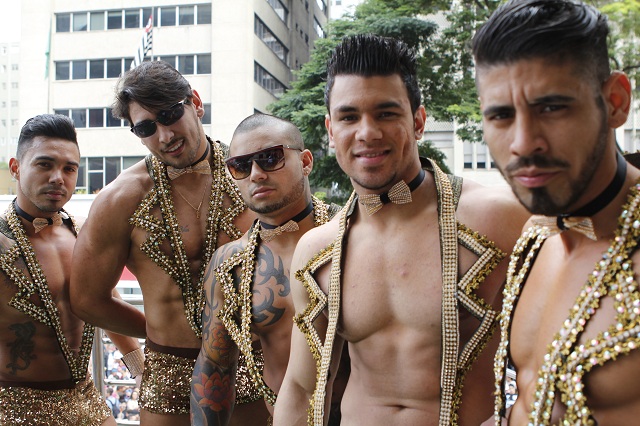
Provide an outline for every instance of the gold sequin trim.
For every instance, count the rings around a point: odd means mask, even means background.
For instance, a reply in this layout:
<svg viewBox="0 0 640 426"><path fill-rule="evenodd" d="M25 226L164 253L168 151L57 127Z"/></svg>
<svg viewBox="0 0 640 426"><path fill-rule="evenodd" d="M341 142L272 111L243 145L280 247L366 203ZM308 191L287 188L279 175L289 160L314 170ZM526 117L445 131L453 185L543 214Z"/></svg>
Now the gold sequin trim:
<svg viewBox="0 0 640 426"><path fill-rule="evenodd" d="M276 395L263 380L262 370L254 358L252 347L251 325L252 317L252 288L256 259L256 253L259 246L260 222L256 221L249 231L247 246L241 251L236 253L220 265L214 272L215 279L220 285L224 299L224 306L218 313L218 317L223 323L245 359L247 370L256 388L270 405L275 405ZM314 219L314 226L320 226L329 220L329 206L312 196ZM232 272L237 266L241 269L241 275L237 290ZM236 318L240 318L240 326L237 322Z"/></svg>
<svg viewBox="0 0 640 426"><path fill-rule="evenodd" d="M242 235L234 223L234 219L246 208L237 187L225 171L224 158L220 146L207 138L212 148L212 182L203 255L197 283L194 287L190 270L190 264L186 254L173 202L171 186L166 173L166 165L150 154L148 158L151 165L151 176L154 182L154 186L141 202L128 222L149 232L147 239L140 247L141 251L166 272L180 287L185 308L185 314L192 330L198 338L202 338L202 322L201 313L204 307L204 292L203 281L207 265L217 247L218 232L225 232L233 241ZM163 240L169 240L173 254L169 257L159 248ZM158 204L161 210L161 217L157 218L150 212ZM225 209L223 203L225 194L231 201L231 205Z"/></svg>
<svg viewBox="0 0 640 426"><path fill-rule="evenodd" d="M640 183L635 184L618 220L618 228L609 248L604 252L589 276L562 326L549 346L538 374L533 402L530 408L529 425L549 425L557 392L566 407L566 411L559 424L596 425L586 401L583 376L596 366L601 366L637 348L640 344L640 293L634 275L631 257L637 246L637 242L640 237ZM509 335L512 316L519 295L537 254L545 240L550 236L547 228L535 226L524 233L517 243L510 261L501 316L501 339L494 366L496 378L496 401L494 417L498 425L504 412L504 399L502 388L509 349ZM580 345L579 339L586 326L599 307L602 297L613 297L616 316L615 322L594 338Z"/></svg>
<svg viewBox="0 0 640 426"><path fill-rule="evenodd" d="M5 212L7 225L16 243L0 255L0 267L18 289L13 298L9 301L9 305L39 322L51 328L55 331L58 343L72 376L72 380L76 383L86 379L87 372L94 334L94 327L85 323L83 327L81 345L77 354L72 351L63 332L58 308L50 292L47 280L21 222L15 211L13 203L11 203ZM30 278L16 264L19 258L23 259L29 273ZM37 306L29 299L35 295L41 300L43 306ZM77 236L78 228L74 219L70 216L72 223L74 236Z"/></svg>

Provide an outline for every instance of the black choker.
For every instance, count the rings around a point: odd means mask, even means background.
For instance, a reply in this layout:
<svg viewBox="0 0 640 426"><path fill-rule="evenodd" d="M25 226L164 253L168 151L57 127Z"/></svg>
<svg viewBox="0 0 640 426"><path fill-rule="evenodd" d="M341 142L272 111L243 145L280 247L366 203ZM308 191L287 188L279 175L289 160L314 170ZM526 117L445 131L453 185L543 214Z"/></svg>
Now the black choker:
<svg viewBox="0 0 640 426"><path fill-rule="evenodd" d="M280 225L273 225L265 223L261 221L260 222L261 227L265 229L274 229L287 223L290 221L299 222L308 216L313 210L313 203L309 201L309 203L302 212L299 213L290 219L286 221Z"/></svg>
<svg viewBox="0 0 640 426"><path fill-rule="evenodd" d="M32 224L35 219L42 219L47 221L49 225L53 225L55 221L51 218L36 218L30 215L20 208L15 199L13 203L17 215L25 219L30 222L32 222ZM65 220L67 215L61 210L56 213L60 214Z"/></svg>
<svg viewBox="0 0 640 426"><path fill-rule="evenodd" d="M407 185L410 191L413 192L423 181L425 177L425 173L424 169L421 169L418 175L411 181ZM389 197L389 191L379 195L382 204L386 204L392 201Z"/></svg>
<svg viewBox="0 0 640 426"><path fill-rule="evenodd" d="M617 156L617 170L611 182L596 198L584 206L572 213L562 214L558 215L558 228L565 230L564 224L562 219L570 217L591 217L599 212L609 204L618 194L622 188L626 177L627 165L626 161L622 155L618 151Z"/></svg>
<svg viewBox="0 0 640 426"><path fill-rule="evenodd" d="M204 154L197 160L190 165L189 167L191 167L206 159L209 153L209 145L208 140L206 144L206 149Z"/></svg>

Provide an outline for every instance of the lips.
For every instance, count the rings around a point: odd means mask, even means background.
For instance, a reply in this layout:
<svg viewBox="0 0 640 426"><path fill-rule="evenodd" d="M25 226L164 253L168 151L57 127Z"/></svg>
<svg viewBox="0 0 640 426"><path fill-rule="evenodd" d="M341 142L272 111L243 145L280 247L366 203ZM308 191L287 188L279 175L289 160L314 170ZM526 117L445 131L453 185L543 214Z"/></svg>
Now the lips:
<svg viewBox="0 0 640 426"><path fill-rule="evenodd" d="M266 187L261 187L254 189L251 193L251 195L254 197L259 197L271 192L275 189L267 187Z"/></svg>
<svg viewBox="0 0 640 426"><path fill-rule="evenodd" d="M182 147L184 146L184 140L182 139L177 143L176 143L169 148L165 150L166 153L171 154L177 151Z"/></svg>
<svg viewBox="0 0 640 426"><path fill-rule="evenodd" d="M513 174L512 175L512 179L516 181L521 185L527 188L532 188L541 187L547 185L554 177L558 175L559 171L554 170L528 169L526 170L521 170Z"/></svg>

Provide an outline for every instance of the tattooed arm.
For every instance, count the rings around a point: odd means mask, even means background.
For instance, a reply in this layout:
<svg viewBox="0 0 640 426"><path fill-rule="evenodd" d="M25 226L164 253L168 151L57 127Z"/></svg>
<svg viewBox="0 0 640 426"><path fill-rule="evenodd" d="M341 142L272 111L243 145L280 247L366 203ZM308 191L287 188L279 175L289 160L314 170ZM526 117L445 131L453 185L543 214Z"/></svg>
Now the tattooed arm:
<svg viewBox="0 0 640 426"><path fill-rule="evenodd" d="M223 324L216 316L223 304L223 294L216 280L214 271L221 263L239 249L240 245L237 241L218 248L207 267L204 284L206 299L203 314L203 333L202 346L194 368L191 385L191 424L196 425L228 425L235 401L235 376L238 358L238 350Z"/></svg>

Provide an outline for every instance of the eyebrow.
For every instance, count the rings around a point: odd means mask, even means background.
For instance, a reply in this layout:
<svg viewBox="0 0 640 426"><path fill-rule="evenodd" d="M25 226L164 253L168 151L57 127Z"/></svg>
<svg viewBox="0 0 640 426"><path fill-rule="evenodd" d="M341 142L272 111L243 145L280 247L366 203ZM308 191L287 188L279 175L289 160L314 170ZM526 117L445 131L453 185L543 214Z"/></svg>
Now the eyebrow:
<svg viewBox="0 0 640 426"><path fill-rule="evenodd" d="M400 103L393 101L383 102L375 105L374 109L377 110L395 108L402 108L402 105ZM358 111L358 108L348 105L341 105L335 109L335 112L341 113Z"/></svg>
<svg viewBox="0 0 640 426"><path fill-rule="evenodd" d="M43 155L34 157L34 161L42 160L55 162L57 160L53 157L47 156L41 156ZM71 161L67 161L66 164L68 165L72 165L78 167L79 167L79 163L77 162Z"/></svg>
<svg viewBox="0 0 640 426"><path fill-rule="evenodd" d="M535 106L543 104L568 103L572 103L576 100L574 97L565 95L553 94L555 95L548 95L537 98L528 104L530 106ZM506 113L510 113L514 111L515 107L508 105L497 105L488 107L482 111L483 116L488 116L496 114Z"/></svg>

